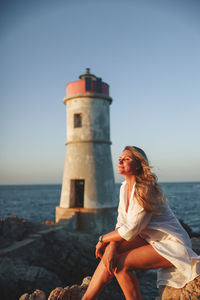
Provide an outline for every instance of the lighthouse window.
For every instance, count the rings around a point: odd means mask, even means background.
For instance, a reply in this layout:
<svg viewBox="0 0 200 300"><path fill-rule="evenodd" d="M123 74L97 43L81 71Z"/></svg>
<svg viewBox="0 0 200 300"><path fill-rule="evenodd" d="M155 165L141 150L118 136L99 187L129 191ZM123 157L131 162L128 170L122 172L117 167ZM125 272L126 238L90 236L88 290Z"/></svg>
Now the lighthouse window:
<svg viewBox="0 0 200 300"><path fill-rule="evenodd" d="M92 89L92 82L91 78L87 78L86 76L85 81L85 90L87 91L91 91Z"/></svg>
<svg viewBox="0 0 200 300"><path fill-rule="evenodd" d="M74 114L74 128L78 128L82 127L82 115L80 114Z"/></svg>
<svg viewBox="0 0 200 300"><path fill-rule="evenodd" d="M102 79L101 78L97 78L96 81L96 92L98 93L102 93Z"/></svg>

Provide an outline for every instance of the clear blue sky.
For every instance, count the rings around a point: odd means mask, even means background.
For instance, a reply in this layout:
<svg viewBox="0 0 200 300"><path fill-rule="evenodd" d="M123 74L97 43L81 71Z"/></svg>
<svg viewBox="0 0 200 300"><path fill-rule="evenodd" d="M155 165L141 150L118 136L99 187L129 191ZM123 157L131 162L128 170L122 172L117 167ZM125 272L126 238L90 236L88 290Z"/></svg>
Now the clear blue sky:
<svg viewBox="0 0 200 300"><path fill-rule="evenodd" d="M100 0L5 0L0 2L0 45L1 75L0 103L1 165L0 184L61 183L65 156L66 127L65 106L62 101L65 96L65 84L76 79L84 72L86 67L90 67L92 72L110 85L110 94L113 99L111 107L111 133L113 162L116 174L117 159L126 144L137 145L145 150L158 176L160 181L200 181L200 18L200 1L190 0ZM122 180L117 174L116 181Z"/></svg>

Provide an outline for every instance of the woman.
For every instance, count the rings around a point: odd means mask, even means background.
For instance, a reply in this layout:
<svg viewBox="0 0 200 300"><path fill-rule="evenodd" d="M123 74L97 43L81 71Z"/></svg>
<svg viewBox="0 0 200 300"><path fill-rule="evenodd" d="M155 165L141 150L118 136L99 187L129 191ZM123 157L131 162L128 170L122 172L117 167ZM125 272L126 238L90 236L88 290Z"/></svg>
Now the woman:
<svg viewBox="0 0 200 300"><path fill-rule="evenodd" d="M142 299L138 281L133 271L159 268L157 285L168 285L176 288L180 288L200 274L200 258L192 251L191 246L190 238L182 227L165 201L164 196L156 180L156 176L152 173L146 156L143 150L137 147L126 146L119 159L118 170L125 178L120 190L120 200L118 210L118 216L115 230L100 237L96 247L96 257L101 259L88 288L82 300L87 300L96 299L107 283L115 276L124 294L126 299L131 300L135 299L139 300Z"/></svg>

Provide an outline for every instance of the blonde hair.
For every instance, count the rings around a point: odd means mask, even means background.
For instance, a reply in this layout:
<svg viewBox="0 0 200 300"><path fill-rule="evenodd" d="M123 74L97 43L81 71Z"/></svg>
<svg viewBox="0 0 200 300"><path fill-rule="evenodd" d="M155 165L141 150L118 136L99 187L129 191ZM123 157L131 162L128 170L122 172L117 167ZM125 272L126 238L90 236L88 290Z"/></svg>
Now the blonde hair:
<svg viewBox="0 0 200 300"><path fill-rule="evenodd" d="M137 147L133 146L126 146L124 150L128 150L131 151L135 159L138 163L139 166L135 175L136 177L136 181L135 192L134 194L139 204L148 212L150 212L154 214L161 214L160 210L162 205L164 205L165 201L164 195L158 183L157 182L157 178L155 174L151 172L152 167L149 166L148 160L146 155L144 151L141 149Z"/></svg>

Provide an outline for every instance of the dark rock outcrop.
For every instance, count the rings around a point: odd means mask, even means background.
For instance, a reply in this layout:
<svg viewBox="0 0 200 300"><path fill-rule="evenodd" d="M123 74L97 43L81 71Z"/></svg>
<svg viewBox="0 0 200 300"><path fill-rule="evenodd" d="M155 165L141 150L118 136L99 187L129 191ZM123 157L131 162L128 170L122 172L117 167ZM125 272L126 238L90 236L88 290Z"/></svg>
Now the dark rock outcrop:
<svg viewBox="0 0 200 300"><path fill-rule="evenodd" d="M50 292L52 289L52 287L59 286L63 284L62 282L56 274L40 266L29 265L20 260L13 260L9 258L2 258L0 261L0 283L1 299L15 299L21 294L25 292L29 292L35 289L41 289L41 290L45 289L46 292Z"/></svg>
<svg viewBox="0 0 200 300"><path fill-rule="evenodd" d="M188 234L190 238L195 237L200 237L200 233L196 232L193 232L191 228L185 223L184 222L182 219L179 219L179 221L182 226Z"/></svg>
<svg viewBox="0 0 200 300"><path fill-rule="evenodd" d="M0 248L2 248L11 245L14 241L18 241L22 240L28 236L29 234L37 232L40 228L43 228L41 224L37 223L30 222L21 218L16 216L11 216L13 217L1 218L0 221Z"/></svg>
<svg viewBox="0 0 200 300"><path fill-rule="evenodd" d="M34 224L33 231L29 230L29 234L23 230L25 238L21 240L14 239L13 243L9 243L7 247L0 249L0 286L1 296L3 300L16 300L24 293L30 293L36 289L41 289L47 294L51 292L56 286L61 286L72 285L81 282L82 278L93 273L98 263L94 255L97 237L86 234L75 232L70 232L66 226L61 226L57 225L53 226L46 225L40 226L42 224ZM7 230L9 237L13 236L13 230ZM21 230L21 225L17 224L18 230ZM21 221L22 225L27 226L25 222ZM35 230L36 226L39 230ZM13 226L14 230L17 227Z"/></svg>

